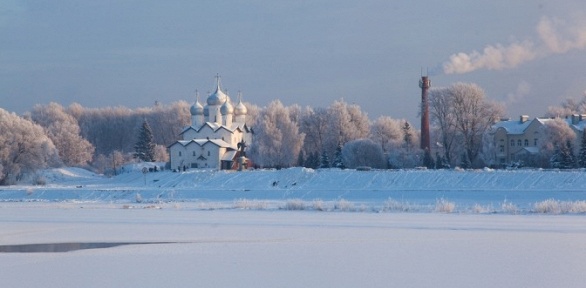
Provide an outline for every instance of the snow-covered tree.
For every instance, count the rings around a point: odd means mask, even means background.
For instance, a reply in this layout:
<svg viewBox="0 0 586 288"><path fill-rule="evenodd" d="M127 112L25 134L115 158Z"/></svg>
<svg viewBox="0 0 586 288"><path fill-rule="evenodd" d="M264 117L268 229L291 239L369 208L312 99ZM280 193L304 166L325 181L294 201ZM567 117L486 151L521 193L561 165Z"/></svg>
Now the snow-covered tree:
<svg viewBox="0 0 586 288"><path fill-rule="evenodd" d="M368 166L373 168L382 169L386 168L385 158L381 146L369 139L358 139L347 142L343 147L342 152L344 164L349 168L354 168L362 166Z"/></svg>
<svg viewBox="0 0 586 288"><path fill-rule="evenodd" d="M401 123L405 120L396 120L391 118L387 116L381 116L374 121L371 125L370 132L370 138L376 143L380 145L384 153L388 153L390 150L400 146L401 141L403 136L401 128Z"/></svg>
<svg viewBox="0 0 586 288"><path fill-rule="evenodd" d="M323 108L318 108L314 109L310 107L306 107L302 112L300 117L299 128L300 132L305 134L304 143L302 148L308 160L313 153L321 153L324 148L324 144L328 130L328 119L327 110Z"/></svg>
<svg viewBox="0 0 586 288"><path fill-rule="evenodd" d="M568 140L573 143L576 136L573 130L569 126L564 119L556 118L557 119L552 119L545 122L542 128L542 133L545 139L541 142L540 153L541 162L539 166L544 167L551 166L555 167L561 165L561 153ZM559 162L560 164L555 164Z"/></svg>
<svg viewBox="0 0 586 288"><path fill-rule="evenodd" d="M466 162L476 163L482 147L482 138L484 134L504 113L504 108L497 103L485 99L485 93L478 85L466 83L456 83L447 88L436 89L432 90L430 100L430 111L433 124L437 126L441 134L441 142L446 158L451 161L452 154L456 152L453 148L456 143L461 143L462 151L457 152L463 157L470 157Z"/></svg>
<svg viewBox="0 0 586 288"><path fill-rule="evenodd" d="M345 169L346 167L343 160L342 149L343 148L342 145L338 145L338 146L334 155L334 159L332 163L332 167L334 168Z"/></svg>
<svg viewBox="0 0 586 288"><path fill-rule="evenodd" d="M24 175L34 173L36 170L44 168L50 165L57 165L59 161L58 157L58 153L50 138L46 135L44 129L38 125L13 113L10 113L0 108L0 185L7 185L12 184L21 179Z"/></svg>
<svg viewBox="0 0 586 288"><path fill-rule="evenodd" d="M253 143L250 152L256 163L264 167L287 167L294 166L298 158L305 135L299 132L298 123L292 122L288 109L279 101L277 100L270 103L261 113L255 125L255 134L253 138Z"/></svg>
<svg viewBox="0 0 586 288"><path fill-rule="evenodd" d="M454 107L452 94L450 92L449 88L434 88L430 90L429 104L430 108L430 123L436 127L438 134L438 141L440 144L444 155L443 157L447 163L451 163L453 154L456 146L457 140L456 123L453 111Z"/></svg>
<svg viewBox="0 0 586 288"><path fill-rule="evenodd" d="M68 114L62 106L56 103L51 103L47 106L39 105L35 105L29 117L36 123L40 125L45 129L46 133L52 141L59 152L59 156L65 165L70 166L82 166L88 164L92 159L94 148L92 144L80 135L80 128L76 119L72 116Z"/></svg>
<svg viewBox="0 0 586 288"><path fill-rule="evenodd" d="M411 128L411 125L406 121L404 121L402 128L404 147L406 151L410 151L414 147L413 136L413 132Z"/></svg>
<svg viewBox="0 0 586 288"><path fill-rule="evenodd" d="M145 118L139 131L136 142L134 147L135 151L134 156L146 162L153 162L155 158L155 148L156 144L154 142L154 138L149 124Z"/></svg>
<svg viewBox="0 0 586 288"><path fill-rule="evenodd" d="M348 142L354 140L366 138L370 135L370 129L369 120L367 116L357 104L348 104L342 100L338 100L328 107L327 112L327 123L326 138L323 144L326 151L331 159L332 158L336 148L340 143L343 145Z"/></svg>

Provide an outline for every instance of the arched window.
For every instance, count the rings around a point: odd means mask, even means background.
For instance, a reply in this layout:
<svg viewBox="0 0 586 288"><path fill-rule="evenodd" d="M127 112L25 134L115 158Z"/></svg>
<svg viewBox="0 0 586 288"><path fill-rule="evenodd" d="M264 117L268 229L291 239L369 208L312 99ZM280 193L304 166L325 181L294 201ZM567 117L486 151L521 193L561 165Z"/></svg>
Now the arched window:
<svg viewBox="0 0 586 288"><path fill-rule="evenodd" d="M515 142L512 138L510 141L510 145L511 147L515 146Z"/></svg>
<svg viewBox="0 0 586 288"><path fill-rule="evenodd" d="M525 139L524 142L524 146L527 147L529 146L529 142L528 139Z"/></svg>
<svg viewBox="0 0 586 288"><path fill-rule="evenodd" d="M519 138L519 140L517 140L517 146L522 146L522 142Z"/></svg>

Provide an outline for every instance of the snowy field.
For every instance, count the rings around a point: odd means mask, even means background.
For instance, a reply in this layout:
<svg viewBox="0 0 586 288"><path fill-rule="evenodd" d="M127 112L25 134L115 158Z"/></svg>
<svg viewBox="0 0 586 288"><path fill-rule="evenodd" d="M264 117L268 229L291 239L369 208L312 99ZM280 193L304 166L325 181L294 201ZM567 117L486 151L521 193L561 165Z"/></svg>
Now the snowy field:
<svg viewBox="0 0 586 288"><path fill-rule="evenodd" d="M188 171L184 173L163 172L143 174L129 166L121 176L106 178L78 169L55 169L44 173L45 186L18 185L0 188L0 252L0 280L0 287L583 287L586 282L586 178L583 171L423 171L373 171L290 169L271 171L226 172L222 171ZM66 246L73 250L68 252L50 252ZM40 250L17 253L18 249L32 248Z"/></svg>

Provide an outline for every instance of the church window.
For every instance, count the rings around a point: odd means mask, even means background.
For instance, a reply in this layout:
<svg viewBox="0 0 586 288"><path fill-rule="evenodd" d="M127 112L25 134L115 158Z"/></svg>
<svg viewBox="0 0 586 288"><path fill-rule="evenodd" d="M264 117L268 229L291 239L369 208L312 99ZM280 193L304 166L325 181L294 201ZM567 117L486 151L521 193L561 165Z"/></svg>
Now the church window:
<svg viewBox="0 0 586 288"><path fill-rule="evenodd" d="M208 156L210 156L210 151L208 151Z"/></svg>
<svg viewBox="0 0 586 288"><path fill-rule="evenodd" d="M196 152L194 151L193 150L192 156L195 157L196 156Z"/></svg>
<svg viewBox="0 0 586 288"><path fill-rule="evenodd" d="M522 146L522 142L519 138L519 140L517 140L517 146Z"/></svg>
<svg viewBox="0 0 586 288"><path fill-rule="evenodd" d="M536 137L534 140L534 146L537 146L538 140Z"/></svg>
<svg viewBox="0 0 586 288"><path fill-rule="evenodd" d="M524 146L527 147L529 146L529 142L528 139L525 139L524 142Z"/></svg>
<svg viewBox="0 0 586 288"><path fill-rule="evenodd" d="M182 156L182 152L180 150L178 153L179 158L180 157Z"/></svg>

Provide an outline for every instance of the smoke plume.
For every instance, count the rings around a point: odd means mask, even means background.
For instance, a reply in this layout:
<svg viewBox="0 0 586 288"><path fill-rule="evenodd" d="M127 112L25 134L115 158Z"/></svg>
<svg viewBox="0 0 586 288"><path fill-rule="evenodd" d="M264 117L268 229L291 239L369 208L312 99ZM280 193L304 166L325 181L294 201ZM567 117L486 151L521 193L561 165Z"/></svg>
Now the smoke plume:
<svg viewBox="0 0 586 288"><path fill-rule="evenodd" d="M586 48L586 25L577 23L569 24L558 19L551 19L547 17L542 17L536 28L540 40L537 45L533 41L529 40L521 42L515 42L508 45L497 44L495 45L489 45L481 51L473 51L470 53L457 53L450 56L448 61L443 64L443 72L447 74L459 74L471 72L480 69L498 70L514 68L521 64L535 59L539 57L545 57L551 54L556 54L565 53L574 49L581 49Z"/></svg>

